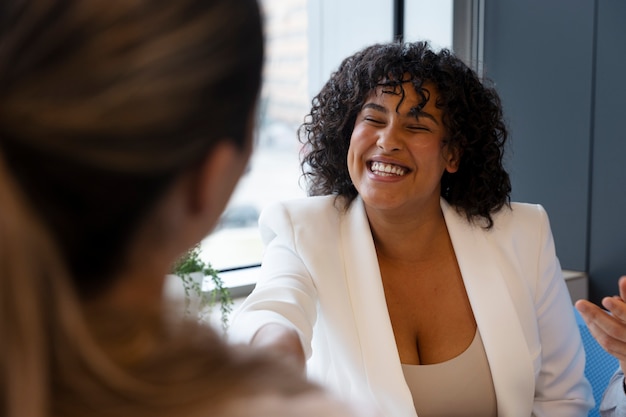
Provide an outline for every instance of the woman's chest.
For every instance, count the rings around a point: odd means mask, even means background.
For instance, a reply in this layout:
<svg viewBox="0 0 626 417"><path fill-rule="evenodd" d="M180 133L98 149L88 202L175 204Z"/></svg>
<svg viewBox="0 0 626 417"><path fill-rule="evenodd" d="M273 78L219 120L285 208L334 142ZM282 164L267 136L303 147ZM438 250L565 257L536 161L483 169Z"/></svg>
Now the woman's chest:
<svg viewBox="0 0 626 417"><path fill-rule="evenodd" d="M453 258L448 262L435 262L401 266L380 261L381 274L387 307L401 361L407 364L426 364L443 362L459 355L469 346L475 333L476 327L474 317L460 272Z"/></svg>

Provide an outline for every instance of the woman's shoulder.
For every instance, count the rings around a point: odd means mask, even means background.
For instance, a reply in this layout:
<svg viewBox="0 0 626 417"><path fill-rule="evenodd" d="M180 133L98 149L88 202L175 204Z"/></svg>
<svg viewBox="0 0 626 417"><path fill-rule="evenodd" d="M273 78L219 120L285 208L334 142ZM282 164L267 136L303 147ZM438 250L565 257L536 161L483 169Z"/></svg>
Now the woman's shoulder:
<svg viewBox="0 0 626 417"><path fill-rule="evenodd" d="M259 228L262 240L265 244L279 235L290 236L300 235L302 241L308 241L313 237L332 234L338 229L342 212L336 197L331 195L301 198L275 202L267 206L261 213L259 220ZM312 242L317 241L313 238Z"/></svg>
<svg viewBox="0 0 626 417"><path fill-rule="evenodd" d="M508 239L512 237L516 240L538 241L546 238L551 232L549 220L547 212L541 204L537 204L522 202L512 202L511 204L503 207L492 216L494 222L492 227L488 232L496 237L499 236L504 239Z"/></svg>
<svg viewBox="0 0 626 417"><path fill-rule="evenodd" d="M325 209L329 207L335 207L342 199L336 195L324 195L322 196L311 196L289 199L285 200L281 200L269 205L269 207L279 205L294 210L308 210L312 211L321 209Z"/></svg>
<svg viewBox="0 0 626 417"><path fill-rule="evenodd" d="M496 211L492 212L493 227L487 228L487 221L483 218L476 218L468 221L472 226L480 228L486 231L496 233L500 230L507 230L511 228L524 228L530 225L547 224L549 223L547 212L541 204L536 204L524 202L511 202L510 204L506 204ZM442 199L442 207L446 217L458 223L468 223L467 217L463 211L456 208Z"/></svg>
<svg viewBox="0 0 626 417"><path fill-rule="evenodd" d="M283 216L287 216L293 219L306 219L309 221L318 217L323 217L327 219L335 214L339 215L342 211L342 202L341 198L334 195L327 195L323 196L313 196L279 201L272 203L262 210L261 215L261 219L268 217Z"/></svg>
<svg viewBox="0 0 626 417"><path fill-rule="evenodd" d="M509 206L506 205L495 213L493 217L495 225L510 223L515 224L540 223L547 220L547 212L541 204L522 202L511 202Z"/></svg>

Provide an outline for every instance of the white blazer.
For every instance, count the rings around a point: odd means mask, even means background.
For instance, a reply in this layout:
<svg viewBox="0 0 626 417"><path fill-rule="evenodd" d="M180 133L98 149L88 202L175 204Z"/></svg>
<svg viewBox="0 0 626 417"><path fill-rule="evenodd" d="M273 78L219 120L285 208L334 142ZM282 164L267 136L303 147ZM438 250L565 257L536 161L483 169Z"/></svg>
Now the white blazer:
<svg viewBox="0 0 626 417"><path fill-rule="evenodd" d="M348 400L373 402L385 417L416 417L411 393L404 377L387 308L375 249L363 203L358 197L346 212L336 209L333 195L300 199L276 204L264 210L259 221L261 234L266 247L259 279L255 289L234 315L229 333L234 342L248 342L261 326L268 323L281 323L298 330L308 360L307 367L310 377ZM471 224L442 198L441 206L470 302L485 348L496 393L498 417L569 417L586 416L593 403L591 388L584 376L584 352L569 296L557 257L547 215L541 206L516 203L494 215L494 227L490 230Z"/></svg>

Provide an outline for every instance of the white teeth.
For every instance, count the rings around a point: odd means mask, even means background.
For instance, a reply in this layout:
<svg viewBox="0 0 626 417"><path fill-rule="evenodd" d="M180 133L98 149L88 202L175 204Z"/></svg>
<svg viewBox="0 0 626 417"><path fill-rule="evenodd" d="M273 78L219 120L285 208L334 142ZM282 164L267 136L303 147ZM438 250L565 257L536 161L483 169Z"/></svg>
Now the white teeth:
<svg viewBox="0 0 626 417"><path fill-rule="evenodd" d="M378 175L387 176L401 176L406 173L406 169L403 168L396 165L381 163L383 162L372 162L371 166L371 170Z"/></svg>

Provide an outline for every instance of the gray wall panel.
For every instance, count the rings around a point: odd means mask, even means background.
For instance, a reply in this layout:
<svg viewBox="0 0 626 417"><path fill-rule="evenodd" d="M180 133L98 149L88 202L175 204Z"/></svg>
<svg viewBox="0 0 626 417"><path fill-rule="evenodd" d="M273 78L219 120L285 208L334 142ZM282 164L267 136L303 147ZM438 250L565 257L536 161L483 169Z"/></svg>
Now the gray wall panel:
<svg viewBox="0 0 626 417"><path fill-rule="evenodd" d="M556 241L557 253L565 269L586 270L587 256L588 192L589 186L593 53L593 2L586 0L535 0L529 1L507 0L487 1L485 9L485 33L484 66L486 76L494 81L501 95L511 134L511 143L507 166L511 174L514 200L543 204L548 212Z"/></svg>
<svg viewBox="0 0 626 417"><path fill-rule="evenodd" d="M593 300L617 292L616 282L618 277L626 273L626 77L626 3L621 0L599 0L598 5L598 20L596 62L596 90L593 156L590 249L590 295Z"/></svg>

